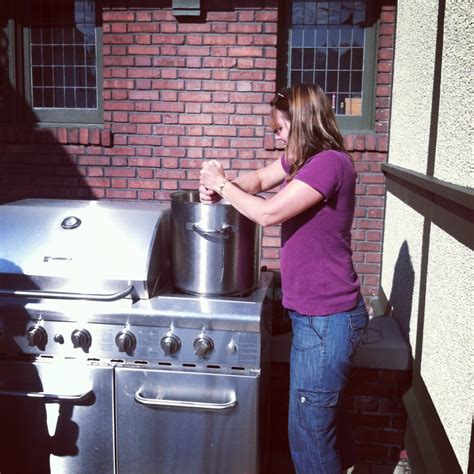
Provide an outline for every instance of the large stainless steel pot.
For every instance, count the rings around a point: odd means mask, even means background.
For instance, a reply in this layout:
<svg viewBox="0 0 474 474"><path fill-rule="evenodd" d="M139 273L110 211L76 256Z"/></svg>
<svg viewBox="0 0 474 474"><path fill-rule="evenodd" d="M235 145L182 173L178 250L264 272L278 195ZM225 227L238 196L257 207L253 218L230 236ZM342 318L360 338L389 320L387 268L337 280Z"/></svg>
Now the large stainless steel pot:
<svg viewBox="0 0 474 474"><path fill-rule="evenodd" d="M228 295L245 294L255 288L259 279L261 228L256 224L241 214L224 200L214 204L200 204L198 191L179 191L171 195L171 246L172 268L174 283L177 288L187 293L207 295Z"/></svg>

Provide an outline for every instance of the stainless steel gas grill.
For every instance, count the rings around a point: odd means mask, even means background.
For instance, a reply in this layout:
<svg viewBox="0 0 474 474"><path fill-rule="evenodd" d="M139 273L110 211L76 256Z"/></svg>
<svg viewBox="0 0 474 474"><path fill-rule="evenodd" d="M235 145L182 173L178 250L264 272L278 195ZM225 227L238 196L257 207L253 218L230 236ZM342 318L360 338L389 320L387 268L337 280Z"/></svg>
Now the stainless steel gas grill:
<svg viewBox="0 0 474 474"><path fill-rule="evenodd" d="M272 275L263 271L258 287L246 296L210 297L183 294L173 290L169 267L169 209L167 204L147 203L26 200L0 206L0 434L2 441L0 472L115 473L255 473L264 470L267 440L269 327L271 317Z"/></svg>

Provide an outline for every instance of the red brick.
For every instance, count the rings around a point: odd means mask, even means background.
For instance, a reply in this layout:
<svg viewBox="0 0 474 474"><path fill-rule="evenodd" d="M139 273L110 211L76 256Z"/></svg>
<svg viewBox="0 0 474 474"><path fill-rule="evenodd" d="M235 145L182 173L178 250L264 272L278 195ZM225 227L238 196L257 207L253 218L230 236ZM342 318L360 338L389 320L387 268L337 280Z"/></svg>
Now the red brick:
<svg viewBox="0 0 474 474"><path fill-rule="evenodd" d="M142 179L143 180L129 180L129 187L133 189L161 189L161 185L160 181L154 179L150 180L146 180Z"/></svg>
<svg viewBox="0 0 474 474"><path fill-rule="evenodd" d="M381 250L381 244L377 243L358 242L356 246L357 251L364 252L380 252Z"/></svg>

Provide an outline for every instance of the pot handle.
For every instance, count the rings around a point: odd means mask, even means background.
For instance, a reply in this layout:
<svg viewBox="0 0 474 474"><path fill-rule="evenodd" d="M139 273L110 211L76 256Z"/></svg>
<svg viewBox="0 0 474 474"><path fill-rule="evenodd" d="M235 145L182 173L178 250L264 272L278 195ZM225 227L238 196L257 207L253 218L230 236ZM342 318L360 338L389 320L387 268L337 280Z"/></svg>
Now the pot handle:
<svg viewBox="0 0 474 474"><path fill-rule="evenodd" d="M234 230L232 226L225 226L219 229L205 229L201 228L198 224L192 224L188 223L186 227L188 230L192 230L204 237L209 236L220 236L224 238L228 238Z"/></svg>

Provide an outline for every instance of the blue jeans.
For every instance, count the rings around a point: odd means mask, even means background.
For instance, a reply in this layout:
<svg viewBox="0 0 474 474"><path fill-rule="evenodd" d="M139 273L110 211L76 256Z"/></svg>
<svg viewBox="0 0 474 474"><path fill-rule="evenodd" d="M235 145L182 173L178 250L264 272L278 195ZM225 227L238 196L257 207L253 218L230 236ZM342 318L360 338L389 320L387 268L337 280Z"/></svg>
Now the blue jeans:
<svg viewBox="0 0 474 474"><path fill-rule="evenodd" d="M305 316L293 311L289 312L292 322L293 334L290 365L289 425L289 438L292 457L297 474L320 474L339 473L353 464L352 453L352 435L349 420L345 419L342 403L343 393L356 349L360 343L368 321L368 315L362 297L356 307L350 311L338 313L327 316Z"/></svg>

